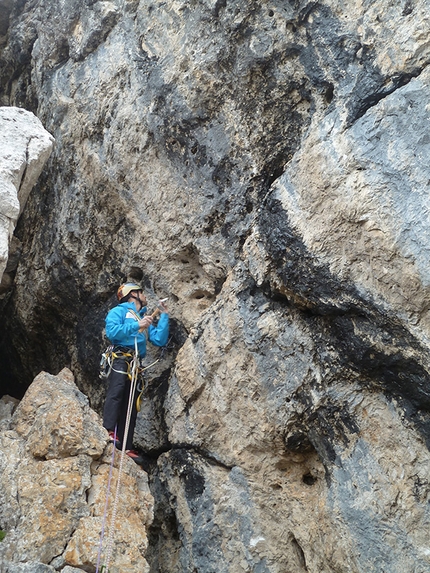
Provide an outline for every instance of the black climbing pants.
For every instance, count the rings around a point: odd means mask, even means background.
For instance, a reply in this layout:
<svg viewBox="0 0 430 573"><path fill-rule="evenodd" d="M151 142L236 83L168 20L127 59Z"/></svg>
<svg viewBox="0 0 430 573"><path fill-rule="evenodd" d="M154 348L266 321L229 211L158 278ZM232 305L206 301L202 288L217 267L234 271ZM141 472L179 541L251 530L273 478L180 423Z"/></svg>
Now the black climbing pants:
<svg viewBox="0 0 430 573"><path fill-rule="evenodd" d="M128 365L126 359L122 358L116 358L113 362L113 366L108 378L109 385L107 392L103 415L103 426L109 431L114 431L117 427L117 437L123 444L129 398L131 386L131 381L128 375ZM127 450L133 449L133 438L137 415L136 402L138 394L137 389L133 398L133 403L131 416L126 445Z"/></svg>

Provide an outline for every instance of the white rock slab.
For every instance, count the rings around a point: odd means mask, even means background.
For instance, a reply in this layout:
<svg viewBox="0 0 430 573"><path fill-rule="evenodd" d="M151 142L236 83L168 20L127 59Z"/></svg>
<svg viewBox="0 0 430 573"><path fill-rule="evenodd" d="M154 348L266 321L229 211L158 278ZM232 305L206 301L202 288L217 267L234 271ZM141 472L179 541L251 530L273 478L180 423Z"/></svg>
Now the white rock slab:
<svg viewBox="0 0 430 573"><path fill-rule="evenodd" d="M15 107L0 107L0 281L6 266L9 243L19 216L23 210L29 195L37 180L53 148L54 138L46 131L38 118L31 112Z"/></svg>

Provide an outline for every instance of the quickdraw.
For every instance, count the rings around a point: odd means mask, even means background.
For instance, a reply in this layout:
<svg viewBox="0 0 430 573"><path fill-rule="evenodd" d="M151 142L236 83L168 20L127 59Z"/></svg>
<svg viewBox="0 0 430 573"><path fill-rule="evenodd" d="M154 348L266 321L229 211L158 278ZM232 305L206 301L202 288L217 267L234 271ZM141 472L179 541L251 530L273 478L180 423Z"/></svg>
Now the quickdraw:
<svg viewBox="0 0 430 573"><path fill-rule="evenodd" d="M109 346L104 353L102 353L100 361L99 370L99 378L103 380L107 379L111 371L111 363L110 359L112 350L113 350L113 346Z"/></svg>

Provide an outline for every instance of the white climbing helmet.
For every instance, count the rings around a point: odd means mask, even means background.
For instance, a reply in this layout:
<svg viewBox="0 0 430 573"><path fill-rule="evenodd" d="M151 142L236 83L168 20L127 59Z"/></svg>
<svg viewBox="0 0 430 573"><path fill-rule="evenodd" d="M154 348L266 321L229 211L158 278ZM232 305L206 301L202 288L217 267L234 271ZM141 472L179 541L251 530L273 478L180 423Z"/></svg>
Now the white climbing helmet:
<svg viewBox="0 0 430 573"><path fill-rule="evenodd" d="M117 295L118 300L120 300L127 296L130 292L135 291L141 291L143 290L141 286L140 286L135 283L124 283L118 288Z"/></svg>

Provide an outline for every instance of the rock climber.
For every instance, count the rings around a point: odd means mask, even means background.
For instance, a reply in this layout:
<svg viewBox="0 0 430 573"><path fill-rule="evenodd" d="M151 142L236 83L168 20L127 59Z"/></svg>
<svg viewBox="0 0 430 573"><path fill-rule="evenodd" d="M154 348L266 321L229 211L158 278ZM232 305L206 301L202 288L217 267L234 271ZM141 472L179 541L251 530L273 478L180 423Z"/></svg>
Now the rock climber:
<svg viewBox="0 0 430 573"><path fill-rule="evenodd" d="M108 378L109 383L103 413L103 424L109 433L110 441L121 450L124 437L131 384L131 379L129 375L130 363L134 356L136 344L140 360L145 357L147 339L156 346L162 347L167 344L169 331L169 319L167 307L164 302L160 301L159 306L161 312L157 326L152 324L153 320L152 316L145 316L147 309L147 300L142 288L137 283L127 282L119 287L117 293L119 304L110 310L106 316L105 325L106 336L113 346L113 362ZM138 464L143 463L143 458L133 447L133 437L137 414L136 402L138 391L133 398L133 406L125 446L127 455Z"/></svg>

